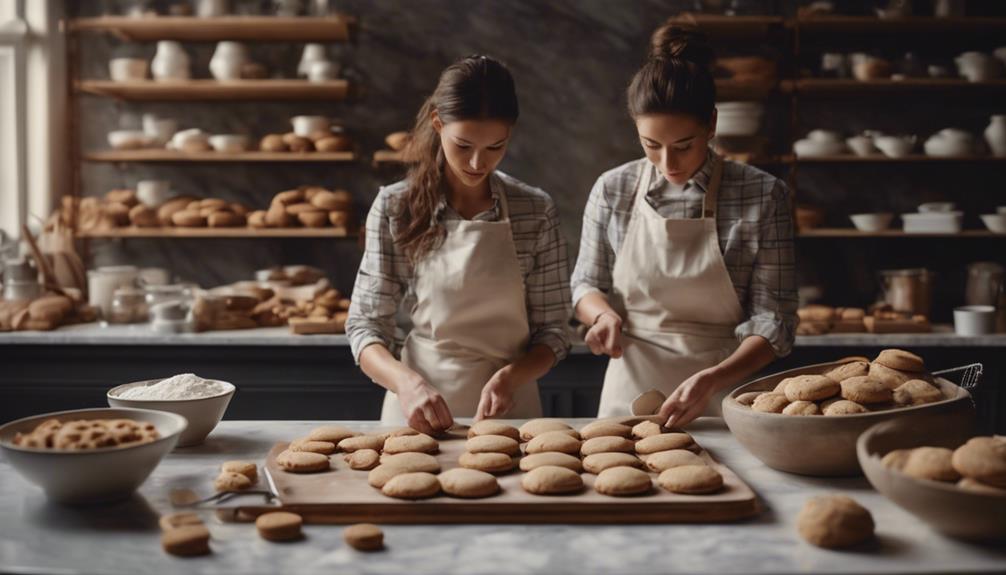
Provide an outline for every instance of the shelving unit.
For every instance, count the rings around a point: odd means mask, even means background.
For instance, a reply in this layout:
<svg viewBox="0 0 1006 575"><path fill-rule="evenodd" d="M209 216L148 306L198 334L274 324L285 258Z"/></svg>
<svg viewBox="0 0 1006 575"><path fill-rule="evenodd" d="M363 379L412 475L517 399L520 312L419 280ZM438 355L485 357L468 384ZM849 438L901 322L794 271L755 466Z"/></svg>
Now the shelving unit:
<svg viewBox="0 0 1006 575"><path fill-rule="evenodd" d="M174 238L345 238L350 239L354 238L346 228L247 228L243 227L227 228L147 228L127 227L100 231L78 232L76 237L94 239Z"/></svg>
<svg viewBox="0 0 1006 575"><path fill-rule="evenodd" d="M162 40L173 40L195 42L213 42L223 40L267 42L341 42L349 40L352 26L356 23L355 18L340 15L328 17L229 16L210 18L161 16L147 17L106 16L73 20L69 24L69 31L109 33L125 40L136 42L148 42Z"/></svg>
<svg viewBox="0 0 1006 575"><path fill-rule="evenodd" d="M853 228L814 228L814 229L799 231L798 236L806 238L949 238L999 238L1006 239L1006 234L998 234L985 230L964 230L958 233L908 233L898 229L891 229L879 232L863 232Z"/></svg>
<svg viewBox="0 0 1006 575"><path fill-rule="evenodd" d="M910 78L902 80L881 79L864 81L852 79L839 79L808 78L784 81L781 86L782 91L799 95L814 96L849 96L900 95L922 91L944 92L950 95L965 94L1006 92L1006 80L993 80L982 82L971 82L959 79Z"/></svg>
<svg viewBox="0 0 1006 575"><path fill-rule="evenodd" d="M267 80L240 80L225 82L214 80L199 79L183 81L161 82L148 80L140 81L118 82L106 80L82 80L75 84L76 92L133 101L222 101L245 100L341 100L346 98L349 92L349 82L345 80L335 80L323 82L311 82L304 80L271 79Z"/></svg>
<svg viewBox="0 0 1006 575"><path fill-rule="evenodd" d="M301 163L355 162L359 159L355 152L310 152L304 153L251 151L235 153L212 152L198 153L188 153L164 149L142 149L138 150L104 150L84 154L82 159L87 162L132 163L180 163L187 162L210 163L252 162Z"/></svg>

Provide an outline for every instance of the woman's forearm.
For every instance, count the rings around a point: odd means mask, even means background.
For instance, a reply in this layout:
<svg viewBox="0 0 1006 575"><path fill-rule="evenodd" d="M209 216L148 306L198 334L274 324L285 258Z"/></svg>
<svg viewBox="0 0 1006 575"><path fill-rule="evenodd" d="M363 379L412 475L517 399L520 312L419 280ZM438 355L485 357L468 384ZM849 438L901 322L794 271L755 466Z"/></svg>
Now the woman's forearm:
<svg viewBox="0 0 1006 575"><path fill-rule="evenodd" d="M611 313L617 315L604 294L599 292L594 292L583 296L577 303L575 312L578 321L589 328L593 325L597 317L603 313Z"/></svg>
<svg viewBox="0 0 1006 575"><path fill-rule="evenodd" d="M733 387L771 363L776 357L774 350L768 340L760 336L753 335L745 338L734 352L714 368L714 378L718 390L727 387Z"/></svg>
<svg viewBox="0 0 1006 575"><path fill-rule="evenodd" d="M410 381L419 378L417 374L397 359L383 344L375 343L368 346L361 351L359 361L362 371L377 384L394 393L398 393L401 386Z"/></svg>
<svg viewBox="0 0 1006 575"><path fill-rule="evenodd" d="M554 365L557 357L550 347L544 344L536 344L531 346L525 354L505 368L510 370L512 379L520 385L524 385L531 382L536 381L546 374Z"/></svg>

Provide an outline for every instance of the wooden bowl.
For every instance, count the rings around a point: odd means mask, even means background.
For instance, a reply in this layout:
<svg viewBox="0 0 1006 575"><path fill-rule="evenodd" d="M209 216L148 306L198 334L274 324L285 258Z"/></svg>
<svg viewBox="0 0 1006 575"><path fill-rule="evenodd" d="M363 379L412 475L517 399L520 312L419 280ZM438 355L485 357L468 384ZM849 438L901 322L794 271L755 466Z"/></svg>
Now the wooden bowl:
<svg viewBox="0 0 1006 575"><path fill-rule="evenodd" d="M735 398L742 393L753 391L771 391L782 379L804 374L822 374L843 363L835 362L797 368L761 378L741 386L725 397L722 403L723 416L730 430L740 443L759 459L772 468L792 473L815 476L854 476L862 473L856 452L856 441L865 430L880 422L895 420L927 421L940 417L952 421L956 427L968 428L974 424L975 414L970 392L943 378L934 379L948 399L924 405L840 416L797 416L758 412L737 402Z"/></svg>
<svg viewBox="0 0 1006 575"><path fill-rule="evenodd" d="M871 427L861 435L857 443L858 458L868 480L878 492L944 534L967 539L1006 539L1006 497L962 490L949 483L916 479L882 465L881 458L891 450L927 446L935 446L955 449L972 436L972 429L960 427L956 420L933 418L925 421L913 420L900 420L884 422Z"/></svg>

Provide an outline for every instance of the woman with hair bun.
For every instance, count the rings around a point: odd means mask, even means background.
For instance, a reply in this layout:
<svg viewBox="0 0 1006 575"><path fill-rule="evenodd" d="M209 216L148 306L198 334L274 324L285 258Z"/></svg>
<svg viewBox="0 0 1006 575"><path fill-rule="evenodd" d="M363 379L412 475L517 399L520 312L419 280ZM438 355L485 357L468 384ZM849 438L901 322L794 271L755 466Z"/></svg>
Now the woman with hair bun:
<svg viewBox="0 0 1006 575"><path fill-rule="evenodd" d="M387 389L381 417L383 424L405 424L429 434L451 427L454 416L534 418L542 414L536 381L568 353L569 343L565 325L571 313L567 253L553 201L543 192L495 169L503 157L519 114L513 77L503 64L483 55L464 58L443 71L436 89L420 109L405 155L410 166L406 179L381 189L367 217L365 250L352 295L347 330L355 360L372 380ZM395 315L400 306L411 313L412 328L402 342L396 338Z"/></svg>
<svg viewBox="0 0 1006 575"><path fill-rule="evenodd" d="M782 181L758 169L722 159L708 146L716 127L716 87L710 70L713 56L702 34L667 22L653 34L649 56L627 89L628 108L646 157L605 172L594 185L585 208L579 254L571 282L576 316L589 329L584 339L593 353L610 355L598 416L628 415L633 398L655 387L668 396L658 412L669 427L681 427L704 412L717 392L726 391L791 350L794 338L797 305L790 193Z"/></svg>

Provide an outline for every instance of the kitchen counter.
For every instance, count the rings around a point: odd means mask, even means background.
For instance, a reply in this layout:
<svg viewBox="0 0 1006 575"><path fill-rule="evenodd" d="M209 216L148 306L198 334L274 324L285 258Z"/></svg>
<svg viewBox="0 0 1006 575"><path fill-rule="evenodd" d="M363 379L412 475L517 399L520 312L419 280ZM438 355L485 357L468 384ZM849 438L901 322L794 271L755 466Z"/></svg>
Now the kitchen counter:
<svg viewBox="0 0 1006 575"><path fill-rule="evenodd" d="M474 574L479 573L800 573L814 572L873 573L1003 572L1006 567L1005 547L962 542L944 537L875 492L864 478L827 479L803 477L774 471L761 464L734 440L720 419L705 418L693 424L695 438L719 460L733 469L758 493L766 509L754 520L725 524L635 525L384 525L387 550L369 554L354 551L343 543L340 526L306 525L306 540L278 545L259 539L252 524L221 523L209 511L203 514L211 530L213 555L180 560L160 551L157 515L171 510L166 498L171 488L188 487L207 494L218 465L226 459L262 459L273 442L303 435L318 422L224 421L204 445L174 452L163 461L133 499L113 506L73 508L47 503L41 491L17 476L5 460L0 462L0 571L18 573L292 573L296 575L346 573ZM819 549L806 544L795 534L795 515L810 496L837 491L851 495L871 511L877 524L877 541L858 550L838 552ZM366 430L374 422L346 422L353 429Z"/></svg>

